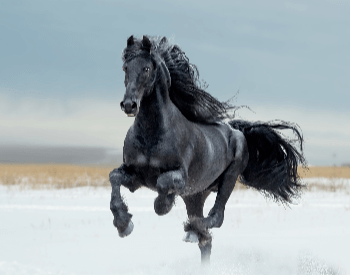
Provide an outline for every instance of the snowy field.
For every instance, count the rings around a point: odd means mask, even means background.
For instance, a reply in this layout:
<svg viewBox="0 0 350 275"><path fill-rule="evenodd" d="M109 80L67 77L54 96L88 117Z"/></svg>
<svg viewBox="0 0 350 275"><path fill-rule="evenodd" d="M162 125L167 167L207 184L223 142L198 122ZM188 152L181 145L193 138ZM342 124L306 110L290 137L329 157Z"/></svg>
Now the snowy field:
<svg viewBox="0 0 350 275"><path fill-rule="evenodd" d="M0 185L0 274L51 274L55 275L78 274L224 274L323 274L350 274L350 193L343 191L330 192L320 191L308 192L304 194L298 205L285 208L265 199L259 192L251 190L234 190L226 208L224 224L220 229L213 229L213 247L210 267L204 269L200 267L200 252L197 245L183 242L183 223L187 218L184 204L180 197L173 209L167 216L159 217L154 213L153 204L156 193L143 189L131 194L127 190L123 191L132 214L135 227L131 235L123 239L119 238L117 230L112 225L113 216L109 210L110 189L105 187L94 188L84 187L69 189L53 189L39 190L11 188ZM205 208L206 214L214 202L215 197L209 196Z"/></svg>

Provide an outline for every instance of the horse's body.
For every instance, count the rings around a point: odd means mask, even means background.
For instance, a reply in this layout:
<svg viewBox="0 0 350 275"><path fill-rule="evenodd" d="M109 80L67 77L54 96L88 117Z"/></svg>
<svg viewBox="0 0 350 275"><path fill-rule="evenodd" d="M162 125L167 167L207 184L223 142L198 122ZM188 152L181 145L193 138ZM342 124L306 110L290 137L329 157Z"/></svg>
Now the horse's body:
<svg viewBox="0 0 350 275"><path fill-rule="evenodd" d="M172 209L176 195L181 196L186 205L189 220L185 226L186 236L184 241L199 242L203 260L209 260L211 248L211 237L207 229L220 226L223 222L225 206L239 175L242 174L243 182L258 189L272 194L274 198L289 202L291 198L301 186L298 182L295 167L297 160L303 161L302 156L287 142L282 139L273 129L295 129L287 125L254 124L240 121L223 122L220 116L226 112L225 106L214 101L214 107L223 107L223 112L217 112L218 108L206 108L207 103L202 105L192 105L196 108L192 113L180 106L187 105L168 91L174 91L176 84L176 74L170 68L178 66L174 57L176 49L172 51L168 44L167 52L158 49L168 42L164 39L151 42L145 35L143 40L134 41L133 37L128 38L128 46L123 54L124 62L126 93L120 107L130 116L136 116L134 123L128 131L123 147L123 164L109 174L112 187L111 209L114 216L114 224L117 228L121 237L127 236L132 232L133 226L127 207L120 196L120 185L125 186L132 192L143 186L159 193L154 204L155 212L159 215L165 215ZM203 205L210 192L217 192L216 201L207 218L203 218ZM181 72L190 74L190 68ZM255 142L247 144L247 138ZM269 178L268 171L274 176ZM204 94L211 101L210 95ZM192 98L186 98L191 103ZM156 51L151 53L151 49ZM218 115L213 117L213 113Z"/></svg>
<svg viewBox="0 0 350 275"><path fill-rule="evenodd" d="M132 170L135 175L135 179L132 184L133 188L144 186L157 191L156 185L158 177L165 172L181 170L186 184L181 192L187 195L198 193L209 187L224 171L230 164L234 158L234 147L231 145L239 138L245 143L244 137L241 132L233 129L228 124L207 125L194 123L186 119L169 99L169 109L173 109L173 117L164 121L153 121L155 127L152 130L158 134L152 135L146 135L141 125L145 125L144 118L141 110L127 134L124 146L124 164L128 166ZM152 104L146 105L148 110L153 108Z"/></svg>

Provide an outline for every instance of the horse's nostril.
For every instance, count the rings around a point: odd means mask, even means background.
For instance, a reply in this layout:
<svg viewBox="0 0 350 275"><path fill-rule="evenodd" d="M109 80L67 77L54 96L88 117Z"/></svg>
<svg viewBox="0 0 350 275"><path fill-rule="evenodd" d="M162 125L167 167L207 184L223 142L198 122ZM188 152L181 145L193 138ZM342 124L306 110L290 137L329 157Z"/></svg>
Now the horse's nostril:
<svg viewBox="0 0 350 275"><path fill-rule="evenodd" d="M135 114L137 111L137 103L129 99L127 99L120 102L120 104L121 108L123 112L125 112L128 116L129 114L131 115Z"/></svg>

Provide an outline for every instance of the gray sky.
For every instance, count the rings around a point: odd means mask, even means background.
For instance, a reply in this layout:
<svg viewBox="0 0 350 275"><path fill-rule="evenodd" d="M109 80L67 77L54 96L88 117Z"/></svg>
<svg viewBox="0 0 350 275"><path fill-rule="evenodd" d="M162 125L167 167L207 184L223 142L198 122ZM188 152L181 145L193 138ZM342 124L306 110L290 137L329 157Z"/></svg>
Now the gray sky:
<svg viewBox="0 0 350 275"><path fill-rule="evenodd" d="M239 90L236 105L249 105L256 113L243 110L239 113L241 117L252 120L264 120L279 119L293 121L301 126L306 140L305 151L310 164L323 165L350 163L350 124L349 120L350 82L350 2L333 0L255 1L121 1L10 1L0 0L0 146L52 146L105 147L121 151L126 132L133 120L125 117L118 106L124 92L120 55L130 35L163 35L169 37L185 51L191 62L198 66L201 76L209 85L208 91L221 100L227 100Z"/></svg>

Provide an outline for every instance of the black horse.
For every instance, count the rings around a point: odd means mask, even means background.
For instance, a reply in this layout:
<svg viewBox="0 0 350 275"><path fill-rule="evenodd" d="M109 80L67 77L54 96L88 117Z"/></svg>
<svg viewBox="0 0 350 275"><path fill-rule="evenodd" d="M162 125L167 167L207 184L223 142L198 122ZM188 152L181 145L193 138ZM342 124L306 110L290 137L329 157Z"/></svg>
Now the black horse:
<svg viewBox="0 0 350 275"><path fill-rule="evenodd" d="M144 36L140 40L131 36L127 41L127 45L122 54L126 90L123 101L120 103L122 110L129 116L136 118L129 130L124 142L122 165L110 173L110 180L112 187L110 208L114 216L114 223L121 238L129 235L133 229L132 217L120 193L120 187L124 186L132 192L143 186L159 193L154 202L155 212L159 215L166 215L171 209L177 196L181 196L186 205L188 220L185 224L185 241L198 242L201 253L202 262L210 260L212 238L208 229L221 226L224 220L225 206L239 176L242 183L258 190L283 203L290 203L294 197L299 195L303 187L297 173L298 164L305 164L302 149L303 138L296 125L284 122L255 123L239 120L224 121L231 117L228 112L235 108L228 103L220 102L207 93L198 80L199 75L196 66L190 63L184 52L176 45L171 44L166 38ZM295 133L300 144L300 153L293 145L293 141L282 137L277 130L290 129ZM216 200L207 217L203 217L203 208L205 200L212 191L217 193Z"/></svg>

